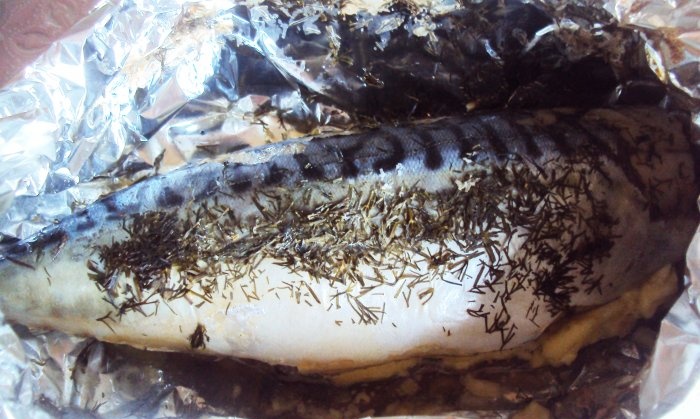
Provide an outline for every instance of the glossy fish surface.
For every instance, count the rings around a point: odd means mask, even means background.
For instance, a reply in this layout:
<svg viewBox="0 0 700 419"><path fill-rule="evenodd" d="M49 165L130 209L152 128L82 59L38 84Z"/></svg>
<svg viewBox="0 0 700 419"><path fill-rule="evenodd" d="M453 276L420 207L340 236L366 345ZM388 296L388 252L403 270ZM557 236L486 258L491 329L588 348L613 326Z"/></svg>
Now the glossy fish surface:
<svg viewBox="0 0 700 419"><path fill-rule="evenodd" d="M696 170L687 131L687 116L649 108L578 110L564 109L486 113L401 126L383 126L360 134L284 142L233 154L222 162L206 162L147 179L97 201L84 210L51 226L29 240L4 246L0 263L0 308L11 321L144 348L193 351L253 359L321 371L372 364L408 357L466 354L514 347L537 337L554 321L573 311L611 301L666 264L681 259L695 227Z"/></svg>

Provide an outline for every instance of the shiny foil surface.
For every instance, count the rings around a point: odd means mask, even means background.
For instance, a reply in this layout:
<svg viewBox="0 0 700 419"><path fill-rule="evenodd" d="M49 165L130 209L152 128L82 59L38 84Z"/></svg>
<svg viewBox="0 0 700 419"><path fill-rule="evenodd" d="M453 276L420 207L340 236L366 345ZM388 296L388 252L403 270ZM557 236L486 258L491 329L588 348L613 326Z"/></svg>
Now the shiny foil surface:
<svg viewBox="0 0 700 419"><path fill-rule="evenodd" d="M357 130L368 124L457 114L480 109L641 103L688 110L696 117L694 140L698 140L700 87L700 8L691 1L523 2L420 0L393 3L364 0L342 2L238 1L115 0L53 4L35 1L42 12L32 20L29 3L0 2L0 51L13 62L3 67L0 99L0 235L25 239L55 220L84 207L102 195L156 173L163 173L188 163L283 139ZM683 410L687 393L695 391L700 361L700 238L698 234L688 250L684 291L663 320L657 337L655 324L640 324L630 337L603 341L585 350L571 368L534 368L514 361L503 365L483 365L463 374L449 373L428 359L405 376L370 384L336 388L318 378L301 381L293 372L255 363L148 352L5 324L0 327L0 414L4 417L44 417L90 415L109 418L126 417L356 417L430 414L448 417L508 417L533 400L549 404L553 416L598 414L604 417L659 417Z"/></svg>

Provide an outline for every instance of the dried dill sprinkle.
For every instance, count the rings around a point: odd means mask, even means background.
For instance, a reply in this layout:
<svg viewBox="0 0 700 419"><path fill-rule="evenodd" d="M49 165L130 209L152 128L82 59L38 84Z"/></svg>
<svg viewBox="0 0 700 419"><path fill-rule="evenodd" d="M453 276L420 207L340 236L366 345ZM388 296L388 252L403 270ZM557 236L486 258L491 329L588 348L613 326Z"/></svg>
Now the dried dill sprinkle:
<svg viewBox="0 0 700 419"><path fill-rule="evenodd" d="M196 267L197 261L201 255L198 251L196 226L186 221L182 222L174 213L150 212L136 215L130 223L124 223L123 228L128 236L127 240L109 245L100 246L97 250L97 260L88 260L88 267L91 272L89 277L112 299L118 295L131 295L117 305L120 314L149 302L142 296L147 290L161 293L165 290L172 268L177 267L183 270ZM121 275L132 278L134 283L117 286Z"/></svg>
<svg viewBox="0 0 700 419"><path fill-rule="evenodd" d="M260 299L262 292L293 299L296 303L333 309L348 305L355 314L352 323L371 325L383 322L386 305L367 302L368 296L377 295L404 300L406 304L430 304L436 280L465 288L466 294L493 295L493 300L468 309L465 314L483 320L485 332L499 335L504 346L518 333L517 321L537 322L538 313L558 314L569 310L573 292L600 293L602 278L594 268L609 255L617 236L617 222L604 199L597 195L591 180L609 178L596 151L582 149L577 155L538 164L512 156L505 162L466 162L456 171L453 188L433 193L418 187L397 187L374 181L352 183L308 183L291 189L269 188L251 191L250 203L258 212L243 219L236 209L213 199L176 214L156 212L139 215L124 224L128 239L98 249L96 260L89 262L93 280L103 289L119 313L138 309L158 293L165 301L195 295L204 305L214 293L241 292L249 302ZM282 288L269 289L259 265L266 258L290 272ZM517 293L530 293L540 298L529 307L526 320L512 318L508 306ZM338 290L331 301L320 301L312 286L322 281ZM201 324L190 337L192 348L203 347L207 335Z"/></svg>
<svg viewBox="0 0 700 419"><path fill-rule="evenodd" d="M191 349L206 349L206 344L210 339L206 332L205 326L201 324L198 324L193 333L189 337L189 341Z"/></svg>

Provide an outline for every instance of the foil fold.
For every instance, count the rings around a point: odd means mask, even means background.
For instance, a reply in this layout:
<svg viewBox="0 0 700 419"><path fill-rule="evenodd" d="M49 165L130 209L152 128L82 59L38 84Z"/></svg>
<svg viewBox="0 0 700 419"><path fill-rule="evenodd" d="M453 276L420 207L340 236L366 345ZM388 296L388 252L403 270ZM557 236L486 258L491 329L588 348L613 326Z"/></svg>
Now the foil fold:
<svg viewBox="0 0 700 419"><path fill-rule="evenodd" d="M646 417L662 417L665 413L672 417L681 417L696 410L695 398L700 390L700 383L697 379L700 369L700 311L698 298L700 294L700 234L696 233L687 252L688 273L686 277L685 290L662 321L657 343L649 368L646 372L640 390L640 406Z"/></svg>
<svg viewBox="0 0 700 419"><path fill-rule="evenodd" d="M700 11L691 1L608 1L600 8L581 2L507 2L495 12L484 5L432 0L403 3L360 1L344 2L340 7L314 2L127 0L101 2L26 70L22 77L0 91L0 238L27 238L49 223L143 177L244 148L295 137L349 130L365 124L434 116L498 106L566 105L569 95L590 104L621 104L645 98L660 106L678 106L697 114L700 95L700 33L696 24ZM0 328L0 396L3 417L47 417L88 413L102 417L204 415L223 416L248 412L215 403L153 356L52 332L38 332L4 324ZM633 398L618 406L616 412L623 417L658 417L682 405L685 395L699 386L694 378L700 366L700 312L698 305L700 269L700 235L696 235L687 255L686 289L663 321L653 354L645 353L651 331L641 328L631 341L609 343L599 348L618 360L619 374L606 383L623 389L640 383L638 413ZM542 370L539 387L527 394L511 390L499 395L504 410L483 409L496 404L476 402L461 416L505 417L529 401L577 393L605 370L591 363L563 376ZM595 84L606 86L599 91L578 90L569 75L598 74ZM469 389L470 380L499 379L508 375L486 369L456 380ZM435 94L415 99L390 95L412 84ZM356 388L357 408L344 414L375 417L376 412L365 408L363 390ZM563 413L575 406L576 398L562 398L553 410ZM225 365L243 377L265 367ZM234 405L247 392L239 382L229 389ZM511 68L548 71L515 79ZM172 354L164 358L194 368L201 364ZM409 377L397 382L408 395L418 379ZM431 376L431 365L424 365L415 377ZM564 92L561 96L545 95L543 86ZM460 27L462 21L476 25L478 32ZM280 392L278 404L292 403ZM504 26L487 24L491 18Z"/></svg>

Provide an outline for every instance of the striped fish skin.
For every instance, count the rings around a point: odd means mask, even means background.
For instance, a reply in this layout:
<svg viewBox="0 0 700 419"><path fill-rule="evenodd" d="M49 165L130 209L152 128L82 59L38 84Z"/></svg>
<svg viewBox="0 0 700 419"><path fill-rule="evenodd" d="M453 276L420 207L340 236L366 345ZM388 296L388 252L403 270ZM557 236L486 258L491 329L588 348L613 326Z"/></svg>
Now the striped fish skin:
<svg viewBox="0 0 700 419"><path fill-rule="evenodd" d="M551 322L578 308L606 303L668 263L681 259L695 227L696 172L687 133L687 116L647 108L623 109L514 111L484 114L399 127L381 127L361 134L281 143L233 154L227 161L202 163L149 179L97 201L88 208L48 228L28 241L5 246L0 264L0 308L10 320L36 327L46 327L139 347L230 355L323 372L407 357L464 354L513 347L536 338Z"/></svg>

